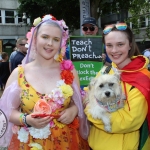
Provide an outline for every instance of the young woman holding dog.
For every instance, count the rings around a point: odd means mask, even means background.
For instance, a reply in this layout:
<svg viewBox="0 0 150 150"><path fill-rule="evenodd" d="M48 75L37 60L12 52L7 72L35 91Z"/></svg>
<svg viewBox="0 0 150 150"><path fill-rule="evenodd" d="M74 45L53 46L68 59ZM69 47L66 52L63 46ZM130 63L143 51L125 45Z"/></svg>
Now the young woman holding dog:
<svg viewBox="0 0 150 150"><path fill-rule="evenodd" d="M137 46L135 42L133 33L126 23L117 23L119 24L108 25L103 31L103 41L106 46L106 51L109 57L112 61L112 67L108 74L113 74L116 69L120 71L120 80L123 91L126 96L124 107L114 112L110 113L111 127L112 127L111 132L106 132L104 129L104 125L102 121L97 119L93 119L88 112L88 107L85 108L85 112L87 116L89 121L92 123L88 140L90 145L91 149L96 150L140 150L138 149L144 150L148 150L150 147L149 143L150 139L149 140L150 122L150 73L147 69L148 59L140 54ZM146 133L143 133L145 129ZM143 137L142 142L140 141ZM99 72L98 76L101 74Z"/></svg>
<svg viewBox="0 0 150 150"><path fill-rule="evenodd" d="M38 18L36 21L38 25L28 34L32 35L31 39L28 39L30 43L27 55L23 62L24 64L15 69L12 73L7 83L7 85L1 100L0 107L5 113L9 121L9 125L5 135L0 140L0 146L6 146L9 144L12 132L11 129L12 124L16 125L18 126L13 126L13 132L17 131L19 142L19 148L14 144L9 146L11 150L28 150L32 149L41 150L66 150L64 149L73 150L88 150L89 148L88 143L86 139L88 135L88 124L85 123L86 119L83 109L79 87L79 83L77 74L70 60L62 60L62 56L60 53L61 48L65 47L68 36L68 28L63 20L56 20L56 18L50 15L46 15L43 19Z"/></svg>

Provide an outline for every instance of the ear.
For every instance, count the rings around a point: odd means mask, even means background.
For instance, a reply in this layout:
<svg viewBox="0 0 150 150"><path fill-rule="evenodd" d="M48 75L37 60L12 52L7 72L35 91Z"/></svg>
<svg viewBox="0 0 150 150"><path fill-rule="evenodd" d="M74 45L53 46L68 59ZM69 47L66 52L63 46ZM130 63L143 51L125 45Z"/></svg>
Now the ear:
<svg viewBox="0 0 150 150"><path fill-rule="evenodd" d="M130 48L132 48L132 43L129 44Z"/></svg>
<svg viewBox="0 0 150 150"><path fill-rule="evenodd" d="M121 73L117 68L114 72L114 76L119 80L120 80L120 75Z"/></svg>
<svg viewBox="0 0 150 150"><path fill-rule="evenodd" d="M96 82L96 78L94 78L90 81L89 86L89 90L91 90L91 89L94 85Z"/></svg>
<svg viewBox="0 0 150 150"><path fill-rule="evenodd" d="M96 25L95 30L96 34L98 31L98 27Z"/></svg>

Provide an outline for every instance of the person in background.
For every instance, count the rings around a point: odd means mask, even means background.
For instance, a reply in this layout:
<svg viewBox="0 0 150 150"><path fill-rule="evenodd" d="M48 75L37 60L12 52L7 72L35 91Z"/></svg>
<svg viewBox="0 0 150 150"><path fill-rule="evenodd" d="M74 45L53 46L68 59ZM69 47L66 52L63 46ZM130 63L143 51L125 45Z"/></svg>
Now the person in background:
<svg viewBox="0 0 150 150"><path fill-rule="evenodd" d="M84 19L82 25L82 32L83 36L96 36L98 33L98 26L96 22L96 19L92 17L87 17L85 18ZM69 53L70 49L69 45L66 50L66 58L69 59L70 59L70 54ZM102 53L103 62L105 62L106 56L106 54L104 53Z"/></svg>
<svg viewBox="0 0 150 150"><path fill-rule="evenodd" d="M0 62L2 62L2 57L0 52Z"/></svg>
<svg viewBox="0 0 150 150"><path fill-rule="evenodd" d="M11 66L10 70L11 68L11 72L22 63L22 61L25 56L27 52L27 48L25 46L27 43L27 39L25 38L19 38L17 41L16 46L18 50L19 51L13 52L15 53L15 57L14 55L12 59L11 57L10 63L11 65L9 66Z"/></svg>
<svg viewBox="0 0 150 150"><path fill-rule="evenodd" d="M6 52L2 52L2 56L1 54L2 58L2 62L0 62L0 78L2 85L2 91L4 89L8 78L10 74L9 68L8 55Z"/></svg>
<svg viewBox="0 0 150 150"><path fill-rule="evenodd" d="M135 41L134 36L131 30L126 23L118 23L106 26L103 31L103 42L106 47L106 51L109 57L112 61L112 66L110 71L108 71L109 74L113 74L117 71L121 72L120 73L120 82L121 86L126 98L124 102L124 107L116 111L112 112L109 111L109 106L114 106L112 103L108 104L104 106L107 110L109 112L111 125L111 131L107 133L104 129L104 125L101 119L93 119L88 110L88 105L86 105L85 112L88 118L91 123L90 133L88 139L89 144L92 150L141 150L145 148L145 150L149 150L150 146L150 137L149 133L150 129L150 73L146 67L149 62L147 58L141 55ZM113 80L110 87L113 88ZM101 75L99 71L97 77Z"/></svg>
<svg viewBox="0 0 150 150"><path fill-rule="evenodd" d="M146 49L141 53L149 59L150 59L150 45L146 45Z"/></svg>
<svg viewBox="0 0 150 150"><path fill-rule="evenodd" d="M14 58L18 51L17 47L16 47L12 50L14 51L10 54L9 61L9 67L11 73L11 63L13 58ZM17 42L16 43L17 45Z"/></svg>
<svg viewBox="0 0 150 150"><path fill-rule="evenodd" d="M93 36L98 34L98 26L96 22L96 19L92 17L88 17L84 18L82 25L82 32L84 36L93 35Z"/></svg>
<svg viewBox="0 0 150 150"><path fill-rule="evenodd" d="M146 49L141 53L149 59L149 61L150 61L150 49L150 45L146 45ZM150 71L150 62L148 65L148 70Z"/></svg>
<svg viewBox="0 0 150 150"><path fill-rule="evenodd" d="M39 23L34 28L31 33L32 36L30 40L29 46L28 53L25 58L25 62L22 66L18 66L11 74L8 80L6 88L7 92L4 91L4 94L1 99L0 108L3 108L5 114L8 110L6 103L9 102L10 106L12 102L15 107L8 115L10 125L13 124L19 127L17 131L19 142L19 149L15 143L10 144L9 149L12 150L27 150L31 149L44 150L88 150L89 148L87 141L88 131L88 126L86 123L86 118L83 109L79 87L80 87L77 73L71 61L59 59L61 56L60 50L66 43L68 37L69 31L63 29L67 27L63 20L57 20L54 16L50 15L45 15L42 19L38 18L34 21ZM9 142L9 140L5 134L0 140L0 144L3 144L3 140ZM33 57L32 53L35 53L36 56L29 63L29 58ZM10 96L12 90L17 91L18 87L19 88L18 92L12 92L13 97ZM7 129L8 136L11 137L10 135L12 132L10 126L10 133ZM7 94L11 97L6 100ZM58 57L55 56L59 53ZM15 90L14 85L16 88Z"/></svg>

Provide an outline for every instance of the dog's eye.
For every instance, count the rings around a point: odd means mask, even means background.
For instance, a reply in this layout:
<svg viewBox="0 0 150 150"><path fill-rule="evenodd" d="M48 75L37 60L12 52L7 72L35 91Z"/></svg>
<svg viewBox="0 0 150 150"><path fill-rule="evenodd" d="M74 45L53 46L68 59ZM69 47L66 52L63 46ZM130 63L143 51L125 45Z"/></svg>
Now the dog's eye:
<svg viewBox="0 0 150 150"><path fill-rule="evenodd" d="M109 83L109 86L113 86L115 84L113 83Z"/></svg>
<svg viewBox="0 0 150 150"><path fill-rule="evenodd" d="M99 87L101 88L105 85L102 84L100 84Z"/></svg>

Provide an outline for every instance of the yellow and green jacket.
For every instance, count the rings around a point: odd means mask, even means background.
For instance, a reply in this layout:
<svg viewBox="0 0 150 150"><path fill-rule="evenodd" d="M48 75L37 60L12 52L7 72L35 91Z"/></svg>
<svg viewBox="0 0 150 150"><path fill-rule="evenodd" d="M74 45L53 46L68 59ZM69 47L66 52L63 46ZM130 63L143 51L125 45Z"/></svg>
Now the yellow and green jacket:
<svg viewBox="0 0 150 150"><path fill-rule="evenodd" d="M126 95L126 98L124 107L110 114L111 124L112 129L111 133L107 133L104 129L104 125L102 121L98 119L93 119L91 115L88 112L88 105L85 109L85 115L86 113L88 119L91 123L90 133L88 139L89 144L92 149L95 150L150 150L150 139L148 131L148 123L150 120L150 115L148 110L150 110L150 76L150 72L145 68L147 68L148 60L143 56L136 56L138 57L133 57L131 62L121 70L121 85L123 90ZM118 67L113 63L112 64L112 68L109 73L109 74L113 74L114 73L113 69ZM99 73L97 76L101 75ZM141 128L142 125L142 130Z"/></svg>

